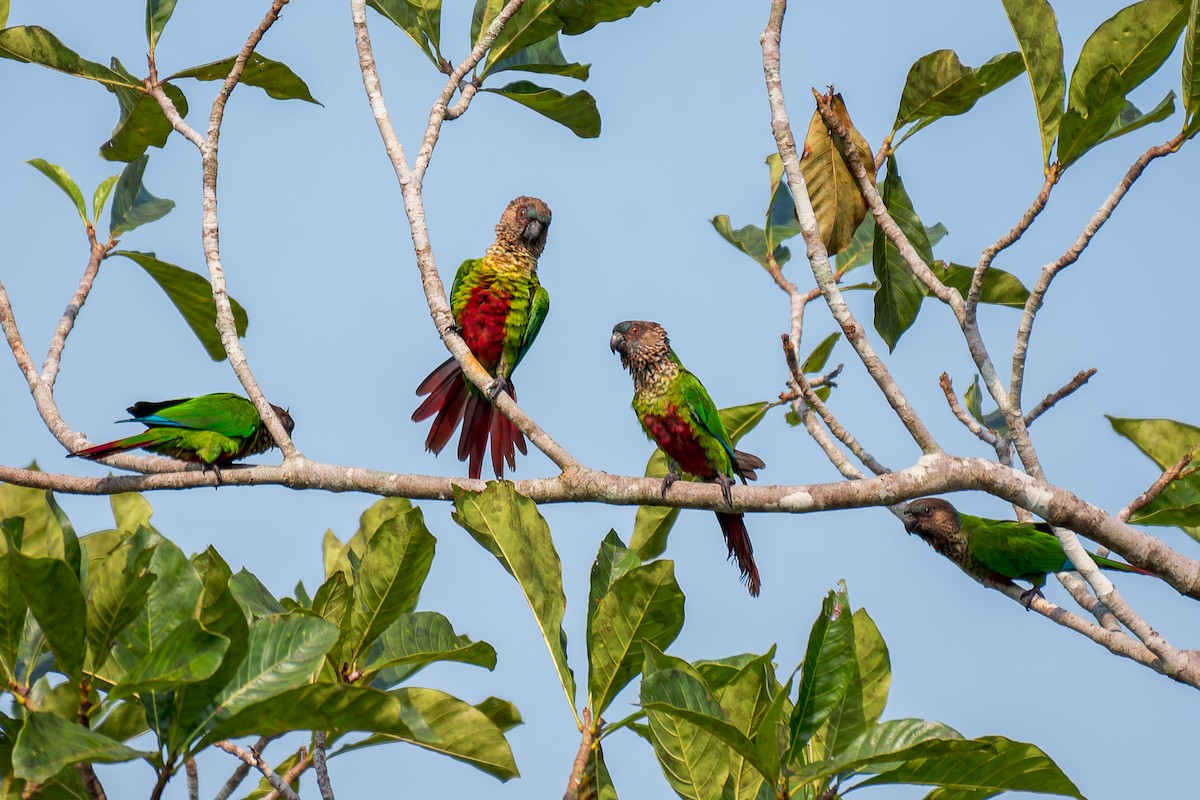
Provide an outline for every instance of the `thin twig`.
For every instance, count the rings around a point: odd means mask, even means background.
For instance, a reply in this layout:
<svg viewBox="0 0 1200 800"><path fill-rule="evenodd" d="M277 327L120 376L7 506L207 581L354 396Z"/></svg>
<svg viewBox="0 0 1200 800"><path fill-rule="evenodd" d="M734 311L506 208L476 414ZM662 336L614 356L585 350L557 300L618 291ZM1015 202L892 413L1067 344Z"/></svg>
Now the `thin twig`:
<svg viewBox="0 0 1200 800"><path fill-rule="evenodd" d="M83 276L77 289L64 312L54 332L43 367L42 381L52 390L60 368L62 355L67 339L74 325L75 320L87 299L99 270L100 263L116 245L116 239L101 243L97 241L94 230L89 223L87 230L90 249L90 257Z"/></svg>
<svg viewBox="0 0 1200 800"><path fill-rule="evenodd" d="M1178 479L1183 472L1194 459L1199 448L1194 447L1187 452L1173 465L1164 471L1161 475L1147 490L1131 501L1117 514L1117 518L1124 522L1128 522L1132 515L1155 499L1173 482Z"/></svg>
<svg viewBox="0 0 1200 800"><path fill-rule="evenodd" d="M940 377L939 384L944 394L948 404L954 416L978 438L982 441L995 449L1006 448L1002 439L992 430L984 427L976 420L968 415L961 405L953 387L952 381L947 373L943 372Z"/></svg>
<svg viewBox="0 0 1200 800"><path fill-rule="evenodd" d="M1025 367L1031 333L1037 314L1043 303L1046 294L1054 278L1078 259L1096 234L1107 221L1134 183L1152 161L1177 151L1185 139L1185 132L1181 132L1164 144L1150 148L1138 158L1072 244L1057 260L1043 267L1038 282L1031 291L1025 305L1014 345L1009 394L1019 404L1022 391Z"/></svg>
<svg viewBox="0 0 1200 800"><path fill-rule="evenodd" d="M314 746L312 755L316 773L318 786L322 800L335 800L333 791L328 772L326 750L327 736L325 731L315 731L314 736Z"/></svg>
<svg viewBox="0 0 1200 800"><path fill-rule="evenodd" d="M898 418L924 453L929 454L942 452L935 438L915 412L871 344L864 330L846 304L834 278L827 251L820 237L819 230L799 161L799 156L787 111L780 76L780 44L782 23L787 0L773 0L770 18L761 40L763 55L764 75L771 112L771 126L793 196L798 219L807 249L807 255L817 283L832 314Z"/></svg>
<svg viewBox="0 0 1200 800"><path fill-rule="evenodd" d="M240 785L248 774L252 764L242 761L216 795L213 800L227 800ZM249 750L256 754L261 754L272 739L277 737L263 737L259 738Z"/></svg>
<svg viewBox="0 0 1200 800"><path fill-rule="evenodd" d="M298 796L257 752L245 749L227 740L221 740L214 743L214 747L225 751L238 758L245 764L258 770L268 782L280 795L288 800L301 800Z"/></svg>
<svg viewBox="0 0 1200 800"><path fill-rule="evenodd" d="M804 403L802 398L797 398L793 403L793 409L800 417L806 429L811 437L822 450L833 465L848 480L861 480L866 477L837 446L817 416L808 405Z"/></svg>
<svg viewBox="0 0 1200 800"><path fill-rule="evenodd" d="M199 780L197 766L194 758L188 758L185 763L185 771L188 796L188 800L199 800Z"/></svg>
<svg viewBox="0 0 1200 800"><path fill-rule="evenodd" d="M299 777L313 765L313 759L312 754L308 752L306 748L300 748L297 754L297 762L282 776L282 780L285 785L290 786L297 781ZM280 793L274 789L265 795L261 800L278 800Z"/></svg>
<svg viewBox="0 0 1200 800"><path fill-rule="evenodd" d="M1025 416L1026 427L1030 426L1034 421L1060 401L1087 383L1097 372L1096 368L1090 368L1080 372L1061 388L1050 394L1029 412Z"/></svg>
<svg viewBox="0 0 1200 800"><path fill-rule="evenodd" d="M1047 204L1049 196L1061 173L1055 164L1048 171L1043 185L1034 201L1018 223L996 242L984 249L974 271L966 300L965 309L968 319L974 322L979 300L981 296L986 272L998 254L1019 240L1032 224Z"/></svg>
<svg viewBox="0 0 1200 800"><path fill-rule="evenodd" d="M595 727L592 723L591 707L585 707L582 714L581 739L577 754L574 760L563 800L578 800L588 760L593 748L593 744L604 725L603 719L597 719Z"/></svg>

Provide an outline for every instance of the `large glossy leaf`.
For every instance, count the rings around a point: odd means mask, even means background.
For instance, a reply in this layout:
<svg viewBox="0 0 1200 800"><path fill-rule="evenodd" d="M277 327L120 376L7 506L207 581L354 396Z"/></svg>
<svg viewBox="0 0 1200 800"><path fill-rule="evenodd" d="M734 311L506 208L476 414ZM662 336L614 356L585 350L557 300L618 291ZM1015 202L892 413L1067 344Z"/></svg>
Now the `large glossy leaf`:
<svg viewBox="0 0 1200 800"><path fill-rule="evenodd" d="M592 622L601 599L606 595L614 581L642 562L635 553L627 548L614 530L610 530L601 544L590 571L588 608L587 613L587 630L588 642L591 638Z"/></svg>
<svg viewBox="0 0 1200 800"><path fill-rule="evenodd" d="M100 146L99 155L106 160L117 162L130 162L145 154L149 147L163 148L174 129L156 99L150 95L140 91L134 91L122 86L107 86L117 96L120 107L120 115L116 126L110 138ZM163 90L181 116L186 117L189 105L183 92L171 83L163 82ZM137 78L120 67L120 62L114 59L114 67L131 82L138 82Z"/></svg>
<svg viewBox="0 0 1200 800"><path fill-rule="evenodd" d="M801 367L804 373L815 373L823 370L834 347L841 336L841 332L837 331L826 336L810 353L804 361Z"/></svg>
<svg viewBox="0 0 1200 800"><path fill-rule="evenodd" d="M492 65L488 71L495 72L509 70L558 75L585 81L589 78L590 65L568 62L560 47L558 34L532 44L509 57Z"/></svg>
<svg viewBox="0 0 1200 800"><path fill-rule="evenodd" d="M438 612L422 611L403 614L384 631L372 653L372 663L364 670L369 680L373 676L372 685L383 690L401 682L429 664L441 661L450 661L480 666L492 671L496 665L496 651L485 641L473 641L467 637L456 634L449 620Z"/></svg>
<svg viewBox="0 0 1200 800"><path fill-rule="evenodd" d="M10 9L10 0L0 0L0 29L6 27Z"/></svg>
<svg viewBox="0 0 1200 800"><path fill-rule="evenodd" d="M7 58L19 61L38 64L64 73L109 84L124 85L131 89L142 90L141 84L131 84L122 76L113 70L98 63L82 58L79 54L67 47L52 32L37 26L15 26L0 30L0 58Z"/></svg>
<svg viewBox="0 0 1200 800"><path fill-rule="evenodd" d="M353 588L353 604L350 620L350 629L342 651L342 659L355 667L364 665L374 642L399 616L414 609L422 586L432 563L436 541L425 525L421 509L413 509L400 516L391 518L382 523L368 543Z"/></svg>
<svg viewBox="0 0 1200 800"><path fill-rule="evenodd" d="M518 776L509 745L497 726L481 711L445 693L431 689L401 687L390 692L361 687L322 683L302 686L253 705L218 723L206 738L206 742L251 735L275 735L297 730L324 730L332 734L360 731L381 734L371 742L402 741L451 756L503 780Z"/></svg>
<svg viewBox="0 0 1200 800"><path fill-rule="evenodd" d="M834 258L834 266L836 271L843 274L872 262L873 246L875 234L875 222L873 216L867 214L856 230L849 245Z"/></svg>
<svg viewBox="0 0 1200 800"><path fill-rule="evenodd" d="M560 0L527 0L523 7L511 18L495 41L487 56L486 62L479 71L481 76L485 76L493 69L492 65L501 62L528 46L552 36L563 28L563 24L556 7ZM472 41L477 42L481 34L488 29L503 6L503 0L477 0L471 31Z"/></svg>
<svg viewBox="0 0 1200 800"><path fill-rule="evenodd" d="M282 100L297 99L320 105L318 101L312 96L306 83L285 64L264 57L254 52L247 61L240 80L242 84L263 89L269 97ZM166 80L174 80L184 78L192 78L203 81L223 81L228 77L237 57L229 58L187 69L173 74Z"/></svg>
<svg viewBox="0 0 1200 800"><path fill-rule="evenodd" d="M781 267L790 257L790 252L785 248L779 247L782 242L799 235L801 231L792 194L784 179L785 173L782 161L778 153L770 153L765 160L769 170L770 192L770 200L763 229L767 246L776 253L776 261Z"/></svg>
<svg viewBox="0 0 1200 800"><path fill-rule="evenodd" d="M40 158L36 158L25 162L32 166L48 178L64 192L73 202L83 222L87 223L86 207L82 192L64 168L46 161Z"/></svg>
<svg viewBox="0 0 1200 800"><path fill-rule="evenodd" d="M0 556L0 667L3 671L2 677L11 681L16 681L18 675L17 660L21 642L25 629L28 607L12 569L10 555L6 552Z"/></svg>
<svg viewBox="0 0 1200 800"><path fill-rule="evenodd" d="M140 226L160 219L174 208L174 201L155 197L145 187L142 180L145 168L148 162L148 156L142 155L133 160L123 169L117 184L110 213L110 236L117 237L127 233Z"/></svg>
<svg viewBox="0 0 1200 800"><path fill-rule="evenodd" d="M440 47L441 7L443 0L367 0L367 5L404 30L433 63L440 69L442 60Z"/></svg>
<svg viewBox="0 0 1200 800"><path fill-rule="evenodd" d="M876 228L873 250L873 267L880 286L874 297L874 326L892 351L903 333L914 323L927 289L915 276L896 246L886 236L881 228ZM883 201L891 215L917 253L927 265L933 263L932 250L925 228L915 210L898 171L896 160L893 155L888 161L888 173L882 188Z"/></svg>
<svg viewBox="0 0 1200 800"><path fill-rule="evenodd" d="M938 50L921 57L910 68L901 97L893 129L897 131L906 124L919 121L924 127L936 119L967 113L981 97L1007 83L1024 72L1024 64L1019 53L1013 52L999 54L977 70L963 65L954 50Z"/></svg>
<svg viewBox="0 0 1200 800"><path fill-rule="evenodd" d="M587 758L584 771L576 794L572 796L572 800L617 800L617 794L604 759L602 742L596 741Z"/></svg>
<svg viewBox="0 0 1200 800"><path fill-rule="evenodd" d="M1155 463L1161 471L1173 465L1186 453L1195 448L1200 448L1200 428L1189 424L1167 419L1136 419L1107 416L1115 432L1128 439ZM1200 473L1195 473L1172 482L1153 500L1134 514L1130 521L1140 524L1178 526L1194 539L1200 542Z"/></svg>
<svg viewBox="0 0 1200 800"><path fill-rule="evenodd" d="M473 705L499 728L503 733L520 726L524 722L518 709L512 702L492 696Z"/></svg>
<svg viewBox="0 0 1200 800"><path fill-rule="evenodd" d="M1086 105L1079 108L1072 106L1067 109L1060 122L1058 152L1058 161L1064 169L1075 162L1105 137L1116 121L1125 103L1124 94L1125 90L1118 70L1110 65L1098 72L1086 87Z"/></svg>
<svg viewBox="0 0 1200 800"><path fill-rule="evenodd" d="M980 297L980 302L1022 309L1030 292L1015 275L990 266L984 277L983 287ZM944 284L957 290L965 299L969 291L975 268L936 260L930 266L934 274Z"/></svg>
<svg viewBox="0 0 1200 800"><path fill-rule="evenodd" d="M94 729L99 733L119 741L127 741L149 730L144 708L136 699L132 699L114 704L105 704L111 707L105 716Z"/></svg>
<svg viewBox="0 0 1200 800"><path fill-rule="evenodd" d="M154 51L164 28L173 13L177 0L147 0L146 9L146 35L150 50Z"/></svg>
<svg viewBox="0 0 1200 800"><path fill-rule="evenodd" d="M243 568L229 578L229 588L238 604L246 614L248 623L255 619L261 619L284 614L286 610L283 606L256 576Z"/></svg>
<svg viewBox="0 0 1200 800"><path fill-rule="evenodd" d="M111 495L109 499L114 519L115 528L124 532L133 533L143 526L150 527L150 519L154 510L144 496L136 492L127 492Z"/></svg>
<svg viewBox="0 0 1200 800"><path fill-rule="evenodd" d="M562 587L562 567L547 524L532 500L516 493L510 482L489 483L484 492L469 492L454 486L455 513L451 516L516 579L531 609L549 651L561 684L573 711L576 691L575 679L566 659L566 634L561 626L566 602Z"/></svg>
<svg viewBox="0 0 1200 800"><path fill-rule="evenodd" d="M124 543L102 560L90 567L88 577L87 622L87 639L91 655L91 672L99 672L110 655L117 636L142 612L156 576L148 570L155 547L144 538L129 537Z"/></svg>
<svg viewBox="0 0 1200 800"><path fill-rule="evenodd" d="M842 702L854 677L855 655L855 629L845 584L840 583L838 588L829 592L823 601L821 610L811 629L800 673L799 694L789 720L791 746L786 758L787 764L797 760L814 734L831 716Z"/></svg>
<svg viewBox="0 0 1200 800"><path fill-rule="evenodd" d="M679 509L654 506L640 506L637 512L630 547L641 559L646 560L659 556L665 551L669 534L679 515ZM771 406L766 401L721 409L719 412L723 426L735 447L740 439L760 423ZM647 463L646 476L661 478L667 474L666 458L660 449L656 449ZM685 480L691 480L690 476L685 476Z"/></svg>
<svg viewBox="0 0 1200 800"><path fill-rule="evenodd" d="M815 111L806 134L801 166L822 239L830 256L839 253L850 245L855 231L867 214L867 206L855 179L850 172L842 146L841 139L828 129L819 111ZM869 145L853 126L847 111L839 96L834 95L833 109L846 125L870 180L875 181L874 159Z"/></svg>
<svg viewBox="0 0 1200 800"><path fill-rule="evenodd" d="M795 770L797 782L824 781L835 775L848 775L858 773L875 773L895 767L906 751L921 743L933 741L962 741L961 734L941 723L915 719L900 719L872 725L850 741L833 756L801 765Z"/></svg>
<svg viewBox="0 0 1200 800"><path fill-rule="evenodd" d="M1163 120L1171 116L1175 111L1175 91L1169 91L1162 101L1149 111L1144 113L1139 110L1132 102L1126 100L1109 130L1099 142L1103 143L1139 129L1146 125Z"/></svg>
<svg viewBox="0 0 1200 800"><path fill-rule="evenodd" d="M20 519L19 544L21 552L28 556L39 557L47 556L65 561L76 575L80 575L82 570L82 552L72 524L50 490L20 487L9 484L0 484L0 520ZM4 539L0 537L0 549L6 549ZM37 471L36 463L29 467Z"/></svg>
<svg viewBox="0 0 1200 800"><path fill-rule="evenodd" d="M563 32L568 35L579 35L604 22L614 21L630 16L639 8L648 7L657 0L574 0L570 2L559 1L557 11L563 22Z"/></svg>
<svg viewBox="0 0 1200 800"><path fill-rule="evenodd" d="M219 361L225 358L224 349L215 325L216 310L212 295L211 284L202 276L178 266L157 259L153 253L117 250L110 254L123 256L135 262L157 283L180 313L212 360ZM248 317L245 310L234 298L229 297L238 336L244 336L248 325Z"/></svg>
<svg viewBox="0 0 1200 800"><path fill-rule="evenodd" d="M864 610L860 609L854 614L855 657L852 668L852 676L844 697L814 739L819 746L813 749L818 758L838 758L857 740L878 723L886 704L891 678L889 654L876 626Z"/></svg>
<svg viewBox="0 0 1200 800"><path fill-rule="evenodd" d="M634 567L613 582L611 587L600 601L593 618L588 641L589 671L589 704L597 716L603 713L615 697L640 670L643 660L642 642L648 642L660 649L667 647L678 635L684 623L684 596L675 579L673 561L661 561Z"/></svg>
<svg viewBox="0 0 1200 800"><path fill-rule="evenodd" d="M135 750L103 735L50 713L31 712L26 717L12 752L13 773L17 777L36 782L46 781L66 767L79 763L116 763L151 756L149 752Z"/></svg>
<svg viewBox="0 0 1200 800"><path fill-rule="evenodd" d="M158 642L156 647L126 673L123 679L112 691L112 697L124 697L151 691L173 689L182 684L200 682L212 676L220 666L229 646L228 638L205 630L197 620L189 618L183 620Z"/></svg>
<svg viewBox="0 0 1200 800"><path fill-rule="evenodd" d="M1066 86L1062 44L1058 29L1056 14L1047 0L1003 0L1005 10L1017 39L1033 92L1042 145L1044 166L1049 169L1052 148L1057 135L1059 122L1063 114L1063 104Z"/></svg>
<svg viewBox="0 0 1200 800"><path fill-rule="evenodd" d="M1186 28L1183 39L1182 82L1181 94L1185 112L1184 128L1191 138L1200 130L1200 101L1200 0L1190 0L1187 15Z"/></svg>
<svg viewBox="0 0 1200 800"><path fill-rule="evenodd" d="M101 182L97 187L93 195L93 222L98 223L101 214L114 186L119 178L119 175L113 175Z"/></svg>
<svg viewBox="0 0 1200 800"><path fill-rule="evenodd" d="M594 138L600 136L601 120L594 98L587 91L581 90L568 95L556 90L522 80L510 83L498 89L487 88L482 90L506 97L566 127L581 138Z"/></svg>
<svg viewBox="0 0 1200 800"><path fill-rule="evenodd" d="M714 687L711 679L705 678L728 719L735 728L748 736L755 737L781 688L774 673L773 648L768 653L751 658L720 688ZM755 760L735 751L729 755L729 774L725 787L728 795L737 800L753 800L765 782L773 786L778 770L778 760L773 751L766 751L755 742ZM761 769L768 770L765 776Z"/></svg>
<svg viewBox="0 0 1200 800"><path fill-rule="evenodd" d="M55 659L56 668L76 682L81 678L86 650L86 604L77 573L67 562L57 558L31 558L12 548L9 553L11 576L16 582L32 615L37 622Z"/></svg>
<svg viewBox="0 0 1200 800"><path fill-rule="evenodd" d="M766 269L768 263L765 231L761 228L751 224L735 230L733 229L728 215L718 215L710 220L717 233L733 246L749 256ZM776 248L774 254L775 262L781 266L790 258L790 253L786 247Z"/></svg>

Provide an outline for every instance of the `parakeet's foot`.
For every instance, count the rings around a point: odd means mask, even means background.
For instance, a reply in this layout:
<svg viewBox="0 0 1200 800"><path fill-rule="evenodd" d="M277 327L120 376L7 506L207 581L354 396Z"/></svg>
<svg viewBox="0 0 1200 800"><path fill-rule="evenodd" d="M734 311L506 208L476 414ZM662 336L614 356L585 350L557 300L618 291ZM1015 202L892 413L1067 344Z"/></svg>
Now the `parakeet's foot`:
<svg viewBox="0 0 1200 800"><path fill-rule="evenodd" d="M1039 587L1033 587L1021 594L1020 598L1024 603L1027 611L1031 609L1033 598L1036 597L1044 599L1044 595Z"/></svg>
<svg viewBox="0 0 1200 800"><path fill-rule="evenodd" d="M671 469L664 478L661 489L661 496L665 499L669 490L674 483L678 481L681 477L678 471Z"/></svg>
<svg viewBox="0 0 1200 800"><path fill-rule="evenodd" d="M486 391L487 398L493 403L502 391L511 393L508 381L504 377L495 378Z"/></svg>
<svg viewBox="0 0 1200 800"><path fill-rule="evenodd" d="M215 478L214 488L219 486L222 484L221 471L219 466L214 463L203 468L206 472L209 468L213 471Z"/></svg>
<svg viewBox="0 0 1200 800"><path fill-rule="evenodd" d="M733 505L731 489L734 484L734 480L729 476L720 473L716 480L721 488L723 496L727 505L732 509Z"/></svg>

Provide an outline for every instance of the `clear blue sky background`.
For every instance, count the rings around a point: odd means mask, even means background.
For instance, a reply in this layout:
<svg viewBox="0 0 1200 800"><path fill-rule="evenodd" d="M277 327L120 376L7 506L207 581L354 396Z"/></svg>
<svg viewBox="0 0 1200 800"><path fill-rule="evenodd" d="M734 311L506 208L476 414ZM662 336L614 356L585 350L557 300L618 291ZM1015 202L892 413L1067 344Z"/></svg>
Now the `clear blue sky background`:
<svg viewBox="0 0 1200 800"><path fill-rule="evenodd" d="M489 243L497 215L516 194L540 195L555 211L541 273L554 305L539 342L517 377L524 407L585 464L615 473L640 474L651 451L628 408L631 384L606 346L612 324L633 317L662 321L681 356L722 406L775 398L786 376L777 336L787 328L787 302L762 270L717 237L707 220L719 213L762 224L771 139L758 40L769 12L767 2L667 1L563 44L569 59L594 63L589 89L604 115L602 137L586 141L496 95L479 95L466 118L447 124L424 187L434 249L444 279ZM251 314L245 348L269 398L292 409L298 446L313 459L405 472L463 475L459 462L423 452L426 426L411 423L415 386L446 354L427 316L399 194L361 87L347 3L292 2L259 50L298 71L324 106L272 101L256 88L239 87L229 106L221 147L221 236L230 289ZM757 601L747 596L708 512L684 511L667 550L687 597L687 625L670 652L689 659L777 649L784 674L798 662L821 596L841 578L877 622L892 651L893 690L885 716L937 718L970 736L997 734L1042 745L1091 798L1181 796L1193 785L1196 693L1108 653L972 582L914 538L885 509L748 519L765 588ZM1101 370L1088 387L1035 425L1036 441L1051 479L1115 513L1158 474L1103 418L1103 414L1196 420L1196 382L1185 345L1196 285L1190 242L1198 158L1194 142L1148 170L1083 259L1058 279L1036 328L1025 395L1031 403L1090 365ZM411 747L363 750L332 762L338 796L547 798L563 790L578 738L535 626L512 580L450 520L447 503L422 504L439 549L420 607L444 612L462 633L491 642L500 653L494 674L455 664L428 669L415 681L477 701L491 694L515 700L527 722L509 735L524 778L502 785L468 767ZM117 116L113 98L99 86L28 65L0 61L0 274L38 362L88 255L77 218L60 191L23 162L39 156L67 168L86 191L120 168L96 157ZM873 147L890 128L908 66L927 51L952 47L971 66L1016 46L999 2L926 1L902 5L872 1L854 5L795 3L785 27L783 75L795 126L802 132L812 111L808 88L835 84ZM241 389L225 363L211 363L162 294L132 262L106 262L67 349L57 395L67 422L101 442L125 432L111 424L132 401ZM969 263L1022 215L1043 182L1029 82L1023 77L983 100L968 117L942 120L900 148L901 171L923 221L949 227L937 257ZM154 494L155 524L190 554L214 544L235 569L246 566L279 595L321 583L320 540L327 527L346 538L373 497L263 488ZM1179 116L1090 153L1070 171L1036 228L996 263L1027 281L1067 247L1139 153L1178 131ZM963 391L974 373L949 313L931 301L890 362L898 380L946 446L965 455L988 453L947 411L936 378L945 369ZM43 24L86 57L144 71L143 4L13 0L10 24ZM198 153L178 136L150 156L146 185L179 205L164 221L134 231L121 244L200 271ZM635 509L592 505L544 507L563 561L570 657L579 677L586 669L583 630L589 564L609 528L629 539ZM158 50L162 74L234 54L265 11L266 2L181 2ZM398 29L371 13L372 32L393 120L411 154L443 79ZM0 462L96 476L104 467L67 460L36 416L23 379L11 364L0 369ZM844 343L833 360L849 362L831 405L871 452L895 469L919 456ZM788 428L777 410L743 444L766 460L763 482L794 484L839 478L804 431ZM1194 646L1195 606L1161 582L1118 576L1128 600L1177 646ZM606 741L607 760L622 798L672 797L646 744L625 732ZM1057 3L1069 69L1087 35L1119 3ZM143 797L152 783L149 769L100 767L110 797ZM446 2L443 48L454 59L465 55L470 3ZM62 498L80 533L109 526L106 499ZM995 355L1010 345L1018 312L987 308L982 319ZM1134 99L1148 109L1179 82L1179 53ZM210 796L236 765L222 753L202 759L202 796ZM201 127L216 84L187 83L192 124ZM953 498L969 512L1008 517L1012 509L981 494ZM835 328L827 313L813 305L806 324L806 350ZM552 463L537 453L520 461L517 478L553 474ZM1155 531L1193 556L1197 546L1176 530ZM803 286L812 282L801 257L786 269ZM880 789L870 797L921 797L920 789ZM637 695L627 690L607 716L621 718ZM861 321L870 320L871 297L850 298ZM1048 598L1066 603L1066 593L1052 581ZM167 796L185 797L182 775Z"/></svg>

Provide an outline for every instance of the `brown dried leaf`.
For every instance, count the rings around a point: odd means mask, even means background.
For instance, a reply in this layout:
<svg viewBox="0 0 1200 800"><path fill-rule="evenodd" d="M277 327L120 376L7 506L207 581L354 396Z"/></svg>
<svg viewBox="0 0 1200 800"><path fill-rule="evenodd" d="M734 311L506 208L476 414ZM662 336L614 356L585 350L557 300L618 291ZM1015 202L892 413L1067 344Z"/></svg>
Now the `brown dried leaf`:
<svg viewBox="0 0 1200 800"><path fill-rule="evenodd" d="M805 139L801 166L822 237L829 254L834 255L850 246L855 231L867 214L867 205L849 168L842 139L828 128L818 110L814 112ZM827 98L834 113L845 126L871 181L875 180L874 162L870 146L865 139L854 127L841 96L833 93Z"/></svg>

